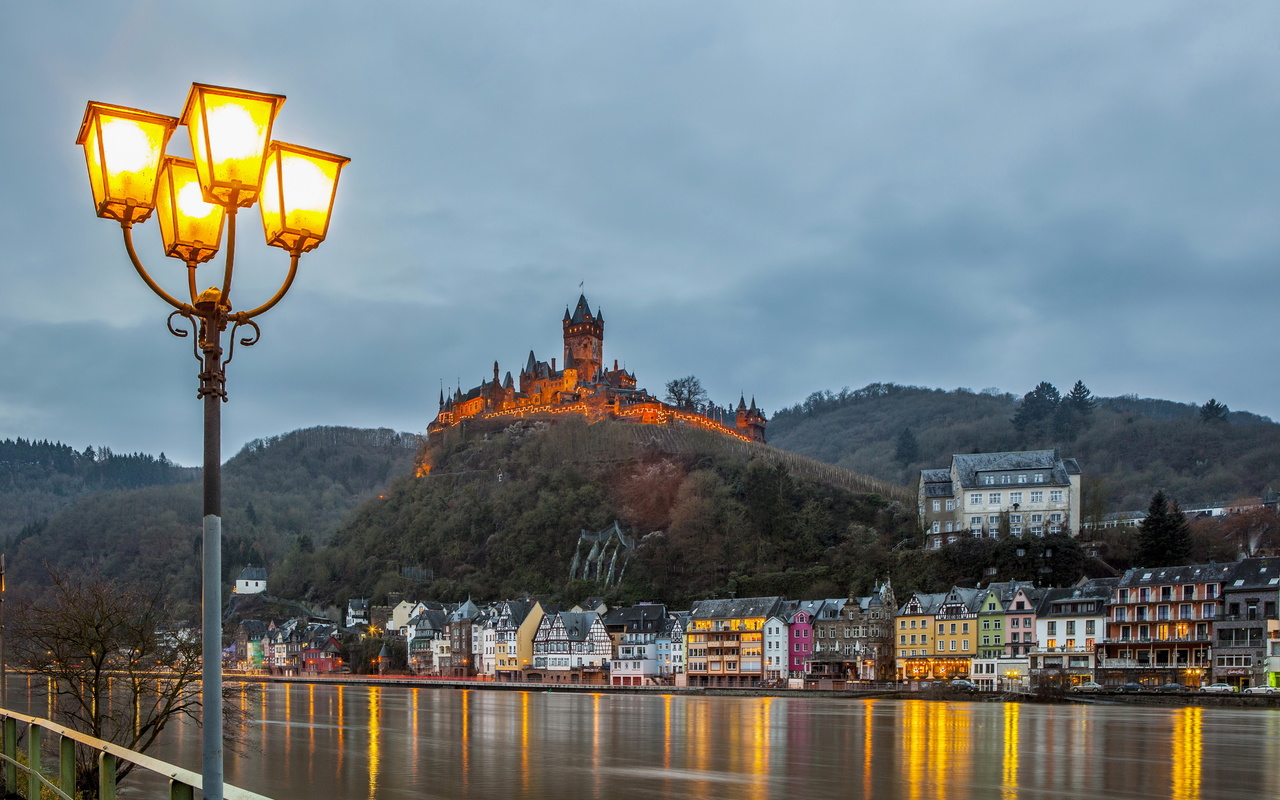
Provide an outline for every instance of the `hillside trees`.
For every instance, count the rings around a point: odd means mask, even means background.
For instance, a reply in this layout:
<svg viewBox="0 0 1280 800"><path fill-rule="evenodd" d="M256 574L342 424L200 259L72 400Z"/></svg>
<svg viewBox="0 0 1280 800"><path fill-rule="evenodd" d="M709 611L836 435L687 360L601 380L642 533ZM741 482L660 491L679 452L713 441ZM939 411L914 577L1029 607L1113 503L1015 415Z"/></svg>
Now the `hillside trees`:
<svg viewBox="0 0 1280 800"><path fill-rule="evenodd" d="M13 654L23 667L51 682L55 718L74 729L142 753L149 749L167 726L183 717L198 718L200 707L200 637L194 632L188 636L172 627L174 620L167 612L160 593L144 591L97 573L64 573L51 571L48 591L19 606L11 624ZM92 753L76 759L76 784L79 791L96 793L98 765ZM134 766L121 760L117 777L123 779ZM238 710L237 704L225 704L230 714ZM228 724L226 731L230 736L237 728Z"/></svg>
<svg viewBox="0 0 1280 800"><path fill-rule="evenodd" d="M904 427L898 437L895 449L895 460L904 468L919 458L919 442L910 427Z"/></svg>
<svg viewBox="0 0 1280 800"><path fill-rule="evenodd" d="M1199 420L1200 405L1131 396L1092 398L1093 409L1082 417L1072 440L1060 438L1052 421L1035 435L1019 433L1012 424L1018 402L1011 395L876 384L861 389L814 393L804 404L777 412L769 422L769 440L772 445L900 484L912 479L895 457L897 437L908 426L917 437L920 453L914 466L945 467L954 453L989 452L1060 447L1064 456L1077 458L1086 480L1095 477L1106 480L1101 513L1145 509L1157 487L1170 495L1197 501L1259 495L1280 476L1280 427L1269 419L1237 410L1230 413L1230 424L1204 424ZM1075 389L1060 400L1065 407Z"/></svg>
<svg viewBox="0 0 1280 800"><path fill-rule="evenodd" d="M1224 423L1228 421L1226 416L1230 413L1227 405L1220 403L1212 398L1199 408L1199 413L1201 421L1207 423Z"/></svg>
<svg viewBox="0 0 1280 800"><path fill-rule="evenodd" d="M697 376L690 375L682 378L673 379L666 384L666 401L679 408L693 410L697 410L707 403L708 395Z"/></svg>
<svg viewBox="0 0 1280 800"><path fill-rule="evenodd" d="M1043 435L1052 421L1061 399L1059 391L1047 381L1042 381L1032 390L1025 394L1013 418L1013 425L1020 433L1031 435Z"/></svg>
<svg viewBox="0 0 1280 800"><path fill-rule="evenodd" d="M1170 501L1162 490L1158 490L1152 498L1147 515L1139 529L1138 551L1136 557L1139 566L1154 567L1181 565L1186 563L1191 553L1191 533L1189 524L1176 501Z"/></svg>

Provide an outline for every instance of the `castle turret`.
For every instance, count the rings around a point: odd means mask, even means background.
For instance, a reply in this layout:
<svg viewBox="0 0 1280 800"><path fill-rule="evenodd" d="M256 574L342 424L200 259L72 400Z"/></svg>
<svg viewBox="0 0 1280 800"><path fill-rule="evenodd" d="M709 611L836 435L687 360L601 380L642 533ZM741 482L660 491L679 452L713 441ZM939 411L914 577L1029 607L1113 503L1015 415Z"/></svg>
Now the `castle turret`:
<svg viewBox="0 0 1280 800"><path fill-rule="evenodd" d="M749 437L752 441L765 442L765 434L766 420L763 411L758 410L754 396L748 408L745 402L745 398L741 396L736 412L735 426L739 432Z"/></svg>
<svg viewBox="0 0 1280 800"><path fill-rule="evenodd" d="M604 328L603 319L592 313L585 295L581 295L572 315L566 310L563 326L564 349L566 369L572 362L580 377L587 377L595 375L603 363L602 355Z"/></svg>

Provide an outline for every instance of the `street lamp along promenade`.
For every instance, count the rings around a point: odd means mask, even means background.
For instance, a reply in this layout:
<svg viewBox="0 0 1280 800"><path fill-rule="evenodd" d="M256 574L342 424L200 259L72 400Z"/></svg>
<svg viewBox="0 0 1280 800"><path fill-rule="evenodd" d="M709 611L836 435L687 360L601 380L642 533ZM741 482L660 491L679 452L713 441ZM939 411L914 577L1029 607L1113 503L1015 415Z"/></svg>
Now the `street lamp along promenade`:
<svg viewBox="0 0 1280 800"><path fill-rule="evenodd" d="M76 143L84 147L96 215L121 223L126 253L145 284L171 307L168 330L181 339L191 334L174 319L184 318L192 327L195 356L201 367L197 397L204 401L202 658L203 798L223 800L221 629L221 403L226 401L225 370L233 356L238 328L245 326L249 335L239 339L241 346L254 346L261 334L255 318L279 303L294 282L300 256L325 240L340 171L350 159L271 139L272 125L285 96L193 83L180 118L90 101ZM230 301L236 239L236 213L257 203L260 208L266 244L290 252L289 273L274 296L248 311L234 311ZM161 288L144 267L134 248L132 228L158 210L165 255L186 262L188 300L179 300ZM221 284L197 293L196 267L215 258L226 228L225 262ZM169 140L178 125L188 127L194 160L164 155ZM230 324L230 346L225 359L220 337Z"/></svg>

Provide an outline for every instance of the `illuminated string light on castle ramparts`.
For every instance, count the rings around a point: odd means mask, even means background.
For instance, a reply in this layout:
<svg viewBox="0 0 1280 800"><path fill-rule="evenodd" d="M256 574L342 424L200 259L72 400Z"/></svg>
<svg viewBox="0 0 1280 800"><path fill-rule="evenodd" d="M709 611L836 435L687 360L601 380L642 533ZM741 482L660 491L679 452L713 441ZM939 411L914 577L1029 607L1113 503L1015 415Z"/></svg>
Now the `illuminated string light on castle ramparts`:
<svg viewBox="0 0 1280 800"><path fill-rule="evenodd" d="M635 376L614 360L611 370L603 362L604 319L599 309L593 314L585 297L581 295L572 315L567 308L562 322L564 343L563 362L558 370L555 357L549 362L538 360L532 350L519 376L518 389L510 370L501 380L498 362L493 363L493 378L464 393L459 387L450 396L441 391L438 416L426 428L429 436L469 419L498 421L578 415L590 420L611 419L647 424L688 424L751 442L765 442L766 417L752 399L749 406L742 397L735 411L712 404L696 409L672 406L638 387Z"/></svg>

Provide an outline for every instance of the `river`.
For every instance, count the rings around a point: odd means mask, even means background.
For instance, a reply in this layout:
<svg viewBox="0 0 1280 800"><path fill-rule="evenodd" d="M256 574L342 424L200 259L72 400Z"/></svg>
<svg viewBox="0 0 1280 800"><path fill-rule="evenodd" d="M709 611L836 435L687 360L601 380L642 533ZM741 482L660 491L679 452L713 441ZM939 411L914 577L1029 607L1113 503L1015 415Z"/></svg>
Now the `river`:
<svg viewBox="0 0 1280 800"><path fill-rule="evenodd" d="M236 701L256 717L245 730L239 752L227 756L227 781L280 800L424 798L530 800L701 798L863 798L881 800L1028 800L1070 798L1205 800L1280 798L1280 709L1151 707L1123 704L1057 705L810 698L759 698L591 694L293 684L246 690ZM171 730L152 754L198 771L200 762L199 728L188 722Z"/></svg>

